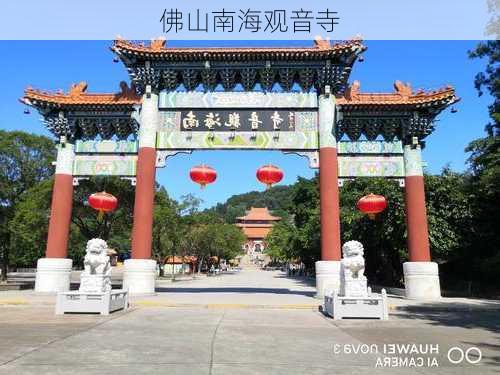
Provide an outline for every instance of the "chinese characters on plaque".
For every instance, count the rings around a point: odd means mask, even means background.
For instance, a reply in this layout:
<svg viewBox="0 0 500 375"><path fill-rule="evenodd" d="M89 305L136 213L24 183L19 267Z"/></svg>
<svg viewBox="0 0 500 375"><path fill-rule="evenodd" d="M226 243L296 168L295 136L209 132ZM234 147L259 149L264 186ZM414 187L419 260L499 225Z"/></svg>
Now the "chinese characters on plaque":
<svg viewBox="0 0 500 375"><path fill-rule="evenodd" d="M276 110L271 110L190 110L181 112L181 130L186 131L295 131L296 114L295 111L285 110Z"/></svg>
<svg viewBox="0 0 500 375"><path fill-rule="evenodd" d="M182 31L195 32L215 32L228 33L239 32L264 33L268 34L292 32L297 33L326 32L331 34L339 23L340 19L338 12L327 8L319 10L306 9L302 8L289 11L285 9L241 9L237 10L224 8L215 10L211 12L207 12L198 10L194 11L188 11L176 8L163 9L160 21L163 33L178 33Z"/></svg>

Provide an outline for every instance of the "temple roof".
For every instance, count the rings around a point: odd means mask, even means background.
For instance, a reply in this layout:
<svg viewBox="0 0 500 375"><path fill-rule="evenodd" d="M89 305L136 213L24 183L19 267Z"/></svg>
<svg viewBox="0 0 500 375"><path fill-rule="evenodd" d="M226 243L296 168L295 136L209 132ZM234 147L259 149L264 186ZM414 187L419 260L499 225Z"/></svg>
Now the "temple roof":
<svg viewBox="0 0 500 375"><path fill-rule="evenodd" d="M337 104L343 107L356 106L364 106L368 107L373 106L412 106L416 107L433 106L447 106L460 100L456 95L453 87L449 86L436 90L427 92L423 90L413 91L410 84L405 84L400 81L395 81L394 86L395 91L392 93L364 93L360 92L360 81L354 81L352 85L348 87L344 95L337 98Z"/></svg>
<svg viewBox="0 0 500 375"><path fill-rule="evenodd" d="M267 207L262 208L250 207L252 208L248 211L247 211L246 215L241 217L237 217L237 220L243 221L277 221L281 220L281 217L273 216L269 213L269 211Z"/></svg>
<svg viewBox="0 0 500 375"><path fill-rule="evenodd" d="M292 91L293 84L299 84L303 92L309 92L313 87L319 92L324 92L328 87L330 92L340 95L344 91L353 65L358 57L366 48L359 39L331 44L330 40L317 37L312 47L228 47L174 48L168 47L165 39L157 39L148 44L133 42L120 39L115 40L111 49L121 60L128 69L131 81L135 83L139 91L143 92L148 85L155 91L167 90L174 91L181 85L188 90L193 90L201 84L208 92L220 84L225 91L232 91L237 84L241 84L245 91L253 91L258 83L265 93L272 91L275 84L279 84L284 91Z"/></svg>
<svg viewBox="0 0 500 375"><path fill-rule="evenodd" d="M160 39L152 40L148 46L143 43L132 42L120 38L115 40L111 49L119 55L133 56L137 58L152 59L159 59L169 61L205 61L209 60L228 61L283 60L307 60L328 59L339 56L343 54L350 54L356 51L360 52L366 49L361 40L357 39L336 43L332 45L329 40L324 40L318 37L314 42L314 47L220 47L186 48L175 48L167 47L166 39Z"/></svg>
<svg viewBox="0 0 500 375"><path fill-rule="evenodd" d="M87 93L87 82L81 82L77 84L73 84L67 94L61 91L55 92L50 92L39 90L29 87L25 90L24 95L20 100L22 103L43 109L56 109L80 107L86 107L99 108L108 110L111 108L118 108L123 109L123 107L130 108L136 104L140 104L141 100L137 95L133 86L129 88L126 82L120 82L121 91L117 93Z"/></svg>
<svg viewBox="0 0 500 375"><path fill-rule="evenodd" d="M345 134L355 141L364 133L368 139L375 139L383 129L383 138L390 139L416 136L423 138L432 132L434 117L449 105L459 100L453 88L449 87L434 91L413 91L410 85L396 80L393 93L360 93L360 84L356 80L349 88L347 83L353 65L357 58L366 48L359 39L333 44L327 39L316 38L312 47L267 47L169 48L164 39L153 40L149 45L119 39L115 40L112 49L121 59L128 69L132 85L120 82L120 91L116 93L87 93L87 83L81 82L72 86L68 92L48 92L31 88L26 89L21 102L36 108L43 114L46 125L56 136L65 136L75 139L93 139L97 134L106 140L116 135L121 139L137 135L138 123L131 114L135 106L141 103L140 94L146 92L147 87L158 92L162 90L173 91L183 88L188 91L202 89L209 92L222 88L226 91L233 91L238 84L246 91L260 90L272 93L277 83L283 92L293 92L299 85L302 92L330 93L336 96L339 110L342 114L336 129L338 138Z"/></svg>

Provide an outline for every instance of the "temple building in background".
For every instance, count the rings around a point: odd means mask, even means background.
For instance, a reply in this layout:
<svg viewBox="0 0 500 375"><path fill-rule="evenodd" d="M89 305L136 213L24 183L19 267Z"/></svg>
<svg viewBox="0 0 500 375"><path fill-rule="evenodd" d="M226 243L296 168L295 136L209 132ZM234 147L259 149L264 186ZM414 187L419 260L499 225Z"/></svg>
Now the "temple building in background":
<svg viewBox="0 0 500 375"><path fill-rule="evenodd" d="M246 237L246 241L244 245L244 249L247 254L252 255L256 253L262 253L265 248L265 239L271 230L273 225L277 222L281 220L281 217L271 215L267 207L259 208L251 207L251 209L247 211L245 216L237 217L237 221L236 225L242 229Z"/></svg>

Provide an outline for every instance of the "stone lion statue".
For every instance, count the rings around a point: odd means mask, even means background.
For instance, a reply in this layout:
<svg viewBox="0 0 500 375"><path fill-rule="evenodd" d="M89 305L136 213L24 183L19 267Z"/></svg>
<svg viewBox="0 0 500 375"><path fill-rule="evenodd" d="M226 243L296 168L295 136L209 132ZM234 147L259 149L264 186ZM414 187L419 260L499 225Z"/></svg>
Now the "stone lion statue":
<svg viewBox="0 0 500 375"><path fill-rule="evenodd" d="M342 265L347 276L354 278L358 278L364 276L365 261L363 256L364 254L364 250L363 246L360 242L356 241L348 241L343 245L342 249L343 257L342 261Z"/></svg>
<svg viewBox="0 0 500 375"><path fill-rule="evenodd" d="M108 248L106 241L98 238L94 238L87 242L86 250L86 254L84 260L84 273L93 275L96 274L100 274L107 275L111 270L110 263L110 259L107 254Z"/></svg>
<svg viewBox="0 0 500 375"><path fill-rule="evenodd" d="M108 248L106 241L95 237L87 242L86 250L86 254L84 258L84 270L81 275L80 291L94 293L106 292L111 290L111 282L110 278L111 274L111 268L110 259L107 254Z"/></svg>
<svg viewBox="0 0 500 375"><path fill-rule="evenodd" d="M342 248L343 258L341 262L340 281L340 295L345 296L362 297L367 295L367 281L364 275L365 263L363 255L364 253L363 245L357 241L347 241Z"/></svg>

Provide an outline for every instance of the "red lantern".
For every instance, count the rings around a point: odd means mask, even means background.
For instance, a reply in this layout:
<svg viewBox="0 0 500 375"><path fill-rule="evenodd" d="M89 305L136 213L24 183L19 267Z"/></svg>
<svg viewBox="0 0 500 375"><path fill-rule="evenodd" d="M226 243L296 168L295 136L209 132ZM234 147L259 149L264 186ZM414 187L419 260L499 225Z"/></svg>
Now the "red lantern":
<svg viewBox="0 0 500 375"><path fill-rule="evenodd" d="M277 167L273 165L269 164L258 169L256 175L258 180L262 183L267 185L267 188L269 188L273 185L281 181L284 175L282 171Z"/></svg>
<svg viewBox="0 0 500 375"><path fill-rule="evenodd" d="M212 183L216 180L217 176L215 169L205 165L195 166L195 167L191 168L190 173L190 178L196 183L200 184L202 189L208 184Z"/></svg>
<svg viewBox="0 0 500 375"><path fill-rule="evenodd" d="M367 214L370 219L374 220L376 215L377 214L385 210L387 206L387 202L384 196L372 194L368 194L360 199L357 203L357 208L364 213Z"/></svg>
<svg viewBox="0 0 500 375"><path fill-rule="evenodd" d="M104 192L95 193L90 196L88 200L89 205L94 209L99 211L98 219L101 220L105 212L109 212L115 210L117 206L118 202L117 198L111 194Z"/></svg>

